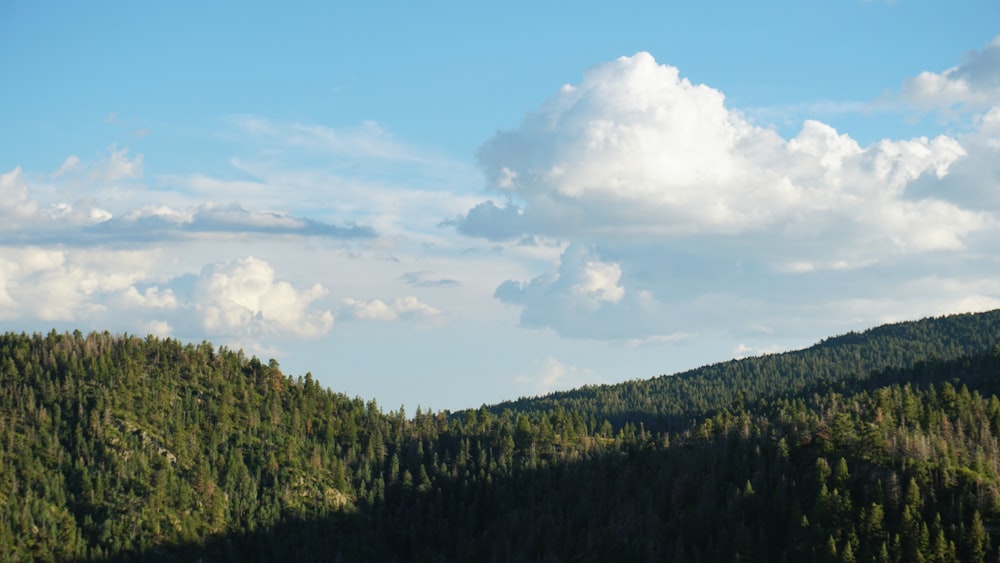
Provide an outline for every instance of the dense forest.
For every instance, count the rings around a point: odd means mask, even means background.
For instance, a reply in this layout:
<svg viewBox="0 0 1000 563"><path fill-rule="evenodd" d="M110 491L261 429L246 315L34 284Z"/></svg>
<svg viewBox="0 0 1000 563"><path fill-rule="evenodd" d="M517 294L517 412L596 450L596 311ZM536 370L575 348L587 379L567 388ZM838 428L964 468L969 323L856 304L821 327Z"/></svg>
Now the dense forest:
<svg viewBox="0 0 1000 563"><path fill-rule="evenodd" d="M803 351L726 362L670 376L581 389L458 412L384 411L376 402L349 397L321 387L311 376L286 376L278 365L210 344L102 333L0 334L0 560L143 561L887 561L998 561L1000 525L1000 311L895 324L829 339Z"/></svg>

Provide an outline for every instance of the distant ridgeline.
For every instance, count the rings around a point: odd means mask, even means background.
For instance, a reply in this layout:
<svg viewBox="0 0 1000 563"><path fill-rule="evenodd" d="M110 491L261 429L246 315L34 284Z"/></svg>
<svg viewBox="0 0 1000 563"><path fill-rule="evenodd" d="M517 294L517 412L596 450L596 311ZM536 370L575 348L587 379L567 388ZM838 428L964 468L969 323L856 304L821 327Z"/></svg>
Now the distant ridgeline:
<svg viewBox="0 0 1000 563"><path fill-rule="evenodd" d="M68 560L219 561L997 561L1000 527L1000 311L895 324L829 339L806 350L716 364L677 375L578 390L455 413L383 412L378 405L321 388L312 378L284 376L279 365L206 343L94 333L0 334L0 561Z"/></svg>
<svg viewBox="0 0 1000 563"><path fill-rule="evenodd" d="M526 398L493 406L490 411L497 413L510 409L520 412L546 411L560 406L597 420L607 419L614 425L643 423L647 429L676 431L686 428L695 420L735 406L749 406L794 393L813 393L836 389L868 376L873 371L891 367L906 368L921 362L950 360L990 350L1000 344L1000 310L977 314L965 314L885 325L865 331L831 338L804 350L724 362L673 375L609 385L590 386L537 398Z"/></svg>

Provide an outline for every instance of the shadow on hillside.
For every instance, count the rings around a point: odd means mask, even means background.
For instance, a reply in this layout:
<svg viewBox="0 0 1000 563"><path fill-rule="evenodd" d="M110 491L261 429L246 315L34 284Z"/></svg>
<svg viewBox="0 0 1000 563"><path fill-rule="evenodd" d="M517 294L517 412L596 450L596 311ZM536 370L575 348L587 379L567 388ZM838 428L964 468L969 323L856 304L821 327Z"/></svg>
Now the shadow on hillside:
<svg viewBox="0 0 1000 563"><path fill-rule="evenodd" d="M782 470L773 446L762 439L731 434L661 450L638 444L580 461L546 463L543 455L537 468L476 474L467 479L441 478L425 490L397 485L387 488L384 502L360 503L354 510L313 519L286 517L272 527L212 537L203 544L163 545L146 552L90 561L206 562L329 561L732 561L739 552L755 561L814 560L817 546L824 546L829 532L813 537L799 527L803 512L815 504L803 482L820 454L833 459L850 453L826 451L807 445L794 448L787 466ZM923 385L947 381L988 396L1000 390L1000 354L993 352L959 360L921 362L908 370L884 370L859 379L818 384L794 394L803 399L832 390L847 395L891 384ZM853 493L861 507L870 504L874 477L884 478L890 469L852 463ZM745 492L752 479L755 491Z"/></svg>
<svg viewBox="0 0 1000 563"><path fill-rule="evenodd" d="M385 501L374 504L362 503L353 510L313 519L286 517L270 528L216 536L201 544L162 545L145 552L86 560L113 562L138 561L154 562L375 561L622 561L664 560L663 501L644 494L642 483L651 481L667 454L638 449L629 454L618 452L589 460L515 471L512 475L465 484L451 479L438 480L436 488L423 492L398 486L387 489Z"/></svg>

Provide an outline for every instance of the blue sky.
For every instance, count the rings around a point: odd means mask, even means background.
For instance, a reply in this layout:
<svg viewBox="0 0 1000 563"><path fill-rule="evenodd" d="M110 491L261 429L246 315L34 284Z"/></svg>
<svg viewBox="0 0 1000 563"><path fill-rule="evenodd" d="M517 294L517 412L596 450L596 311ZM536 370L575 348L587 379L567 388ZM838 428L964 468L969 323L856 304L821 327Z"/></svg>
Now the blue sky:
<svg viewBox="0 0 1000 563"><path fill-rule="evenodd" d="M586 384L645 378L736 357L803 347L828 336L885 322L1000 307L1000 6L995 2L899 2L824 2L572 3L174 3L165 4L5 2L0 8L0 73L5 77L0 122L0 321L7 331L105 330L209 341L277 360L289 374L311 372L328 387L384 405L456 409Z"/></svg>

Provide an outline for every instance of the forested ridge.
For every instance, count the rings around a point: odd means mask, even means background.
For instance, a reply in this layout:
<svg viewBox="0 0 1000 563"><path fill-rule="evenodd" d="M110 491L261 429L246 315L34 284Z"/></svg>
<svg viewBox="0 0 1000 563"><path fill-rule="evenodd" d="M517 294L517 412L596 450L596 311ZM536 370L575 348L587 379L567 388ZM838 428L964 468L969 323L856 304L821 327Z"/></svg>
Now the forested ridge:
<svg viewBox="0 0 1000 563"><path fill-rule="evenodd" d="M671 376L584 389L453 413L393 410L323 388L313 378L284 375L279 365L210 344L102 333L0 334L0 560L302 561L998 561L1000 517L1000 311L896 324L834 338L802 351L726 362Z"/></svg>
<svg viewBox="0 0 1000 563"><path fill-rule="evenodd" d="M492 409L496 414L507 408L520 411L549 410L556 405L615 423L643 422L650 428L677 430L687 427L694 418L708 415L734 404L785 395L818 384L829 384L888 367L905 367L926 359L951 359L985 350L1000 342L1000 311L974 315L968 314L925 319L919 322L895 323L827 339L817 345L799 351L724 362L672 375L611 385L594 386L496 405Z"/></svg>

